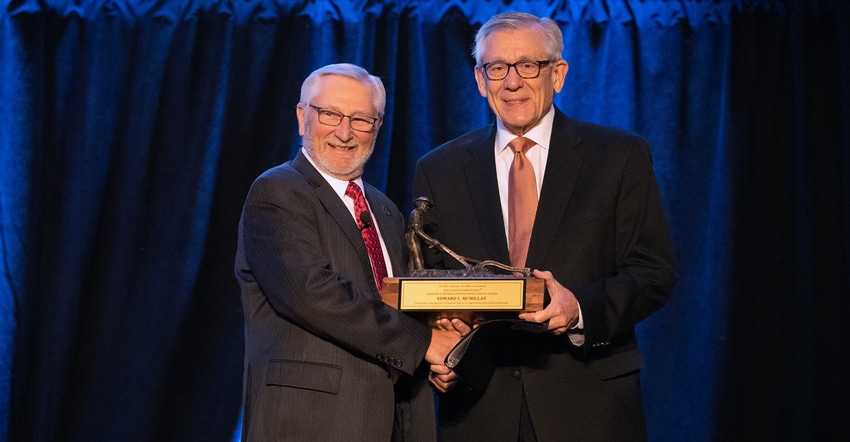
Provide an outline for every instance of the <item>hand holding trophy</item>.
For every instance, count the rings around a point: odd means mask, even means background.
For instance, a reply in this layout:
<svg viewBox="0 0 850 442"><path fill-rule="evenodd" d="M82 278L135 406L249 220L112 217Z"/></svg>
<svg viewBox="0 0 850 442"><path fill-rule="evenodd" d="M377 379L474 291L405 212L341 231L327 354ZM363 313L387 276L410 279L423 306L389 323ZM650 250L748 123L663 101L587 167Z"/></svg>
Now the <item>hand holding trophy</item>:
<svg viewBox="0 0 850 442"><path fill-rule="evenodd" d="M520 320L516 313L538 311L544 308L545 281L532 276L531 268L518 268L490 260L477 260L462 256L430 236L423 230L422 215L432 208L432 204L427 197L419 197L414 202L414 209L410 214L407 231L405 237L410 257L406 277L384 279L383 301L397 309L421 318L433 328L439 328L437 321L444 318L463 320L471 329L449 353L445 361L446 367L478 391L486 388L495 366L495 356L502 341L508 334L518 332L544 332L547 325ZM466 267L454 270L424 268L423 247L435 249L452 257ZM495 273L492 268L501 269L503 273Z"/></svg>

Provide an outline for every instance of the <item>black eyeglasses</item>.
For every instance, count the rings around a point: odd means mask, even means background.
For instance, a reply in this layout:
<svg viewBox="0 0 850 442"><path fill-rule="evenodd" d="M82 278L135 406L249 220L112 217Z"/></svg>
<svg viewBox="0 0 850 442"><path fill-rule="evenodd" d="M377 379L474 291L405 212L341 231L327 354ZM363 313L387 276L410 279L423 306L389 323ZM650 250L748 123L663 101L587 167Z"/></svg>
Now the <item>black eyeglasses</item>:
<svg viewBox="0 0 850 442"><path fill-rule="evenodd" d="M364 132L370 132L373 130L378 118L360 115L347 115L327 108L323 108L310 104L309 106L316 110L319 122L329 126L337 126L342 123L343 118L348 117L350 121L351 129Z"/></svg>
<svg viewBox="0 0 850 442"><path fill-rule="evenodd" d="M535 78L539 75L541 67L550 64L552 60L533 61L524 60L510 64L500 61L483 64L481 68L486 77L490 80L501 80L507 77L511 67L514 67L520 78L527 79Z"/></svg>

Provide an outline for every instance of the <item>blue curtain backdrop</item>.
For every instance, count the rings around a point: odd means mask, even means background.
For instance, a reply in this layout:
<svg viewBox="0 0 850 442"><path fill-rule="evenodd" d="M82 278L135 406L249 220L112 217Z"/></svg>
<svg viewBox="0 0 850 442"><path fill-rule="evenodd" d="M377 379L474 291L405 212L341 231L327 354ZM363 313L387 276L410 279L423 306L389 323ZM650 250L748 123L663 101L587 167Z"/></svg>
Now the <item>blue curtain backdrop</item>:
<svg viewBox="0 0 850 442"><path fill-rule="evenodd" d="M294 109L303 77L322 64L357 62L385 80L389 98L387 116L365 178L386 191L405 213L411 209L410 181L414 161L435 146L493 119L474 85L470 49L476 27L496 12L520 10L554 18L563 28L570 71L555 104L573 117L628 128L649 139L681 263L680 281L669 304L638 327L646 367L642 374L652 441L773 440L847 440L850 436L850 324L850 11L843 1L612 1L322 0L300 1L6 0L0 13L0 405L0 432L12 440L230 441L239 422L243 341L239 293L232 271L238 218L248 187L260 172L292 157L299 145Z"/></svg>

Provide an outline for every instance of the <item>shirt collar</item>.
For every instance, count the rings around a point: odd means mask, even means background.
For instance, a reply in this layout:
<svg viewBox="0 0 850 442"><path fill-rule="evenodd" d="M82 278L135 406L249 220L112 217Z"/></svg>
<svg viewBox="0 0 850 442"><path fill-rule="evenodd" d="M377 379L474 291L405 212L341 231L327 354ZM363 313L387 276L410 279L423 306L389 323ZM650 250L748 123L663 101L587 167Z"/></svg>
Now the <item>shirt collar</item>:
<svg viewBox="0 0 850 442"><path fill-rule="evenodd" d="M530 139L543 148L548 150L549 148L555 113L553 104L538 124L522 136ZM497 117L496 152L499 153L506 149L509 142L516 138L516 135L510 132Z"/></svg>

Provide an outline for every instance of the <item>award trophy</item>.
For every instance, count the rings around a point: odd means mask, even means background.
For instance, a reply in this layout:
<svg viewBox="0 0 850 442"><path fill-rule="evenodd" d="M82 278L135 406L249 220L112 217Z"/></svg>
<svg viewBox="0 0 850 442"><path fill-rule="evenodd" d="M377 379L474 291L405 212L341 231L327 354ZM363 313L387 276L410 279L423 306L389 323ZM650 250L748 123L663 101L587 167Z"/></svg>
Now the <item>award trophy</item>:
<svg viewBox="0 0 850 442"><path fill-rule="evenodd" d="M385 303L401 311L410 312L430 312L431 319L459 317L469 324L484 322L491 314L511 312L540 311L544 306L545 282L533 277L530 268L519 268L489 260L476 260L460 255L425 233L422 228L422 215L433 206L427 197L419 197L414 202L414 209L410 215L406 240L410 256L410 263L407 277L384 278L382 298ZM433 248L449 255L466 267L459 270L425 269L422 251L423 247ZM492 272L492 268L502 269L507 273L499 274Z"/></svg>

